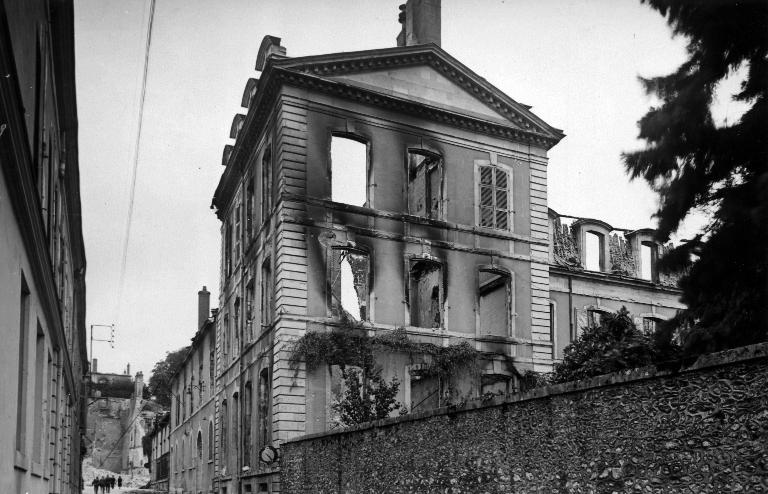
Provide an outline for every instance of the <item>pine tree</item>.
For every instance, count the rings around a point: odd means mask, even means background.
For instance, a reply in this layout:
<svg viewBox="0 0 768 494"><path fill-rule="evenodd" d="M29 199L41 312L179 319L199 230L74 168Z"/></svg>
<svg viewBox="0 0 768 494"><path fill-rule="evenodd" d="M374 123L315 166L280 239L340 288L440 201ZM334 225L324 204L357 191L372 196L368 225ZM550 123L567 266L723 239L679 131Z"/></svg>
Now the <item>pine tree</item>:
<svg viewBox="0 0 768 494"><path fill-rule="evenodd" d="M712 216L702 233L682 243L661 259L660 268L667 271L682 271L686 273L681 279L682 301L689 307L672 321L679 328L687 328L684 335L686 353L690 355L764 341L768 324L768 143L768 5L765 0L733 1L643 0L665 17L674 34L686 36L688 59L670 75L641 80L647 92L660 98L660 105L651 108L639 122L640 138L646 140L646 149L623 155L626 168L631 177L645 179L659 195L658 240L666 242L691 210L704 210ZM738 69L745 70L746 76L735 99L749 104L749 108L739 121L717 126L709 109L718 83Z"/></svg>

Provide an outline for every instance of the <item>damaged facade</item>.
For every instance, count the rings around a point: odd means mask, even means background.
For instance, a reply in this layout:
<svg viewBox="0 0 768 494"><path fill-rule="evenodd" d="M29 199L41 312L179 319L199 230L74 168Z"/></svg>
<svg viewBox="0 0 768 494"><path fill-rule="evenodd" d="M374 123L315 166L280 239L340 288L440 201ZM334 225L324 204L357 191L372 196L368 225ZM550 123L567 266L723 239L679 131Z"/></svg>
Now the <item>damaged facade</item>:
<svg viewBox="0 0 768 494"><path fill-rule="evenodd" d="M478 375L462 377L446 391L438 380L419 375L425 360L395 351L376 355L386 381L396 376L401 384L397 399L410 413L491 393L515 391L525 371L549 371L577 332L580 320L625 305L640 317L665 318L675 314L677 291L658 276L643 280L640 247L651 241L650 231L622 232L595 220L565 221L547 207L547 153L564 135L440 49L439 0L410 0L403 9L397 48L290 58L278 37L265 36L255 63L261 77L248 80L242 102L245 112L235 117L221 164L225 167L212 202L222 223L220 307L216 320L214 379L211 444L182 412L170 413L170 490L193 491L189 477L208 474L188 471L198 467L211 474L210 483L193 487L219 493L281 491L272 448L297 435L325 431L339 424L333 406L342 386L336 365L310 370L291 366L292 343L309 331L339 330L349 318L361 323L371 336L402 327L410 340L444 346L466 340L483 355ZM174 459L175 452L188 459L198 430L213 448L213 458L200 462ZM191 434L176 447L174 433L190 429Z"/></svg>

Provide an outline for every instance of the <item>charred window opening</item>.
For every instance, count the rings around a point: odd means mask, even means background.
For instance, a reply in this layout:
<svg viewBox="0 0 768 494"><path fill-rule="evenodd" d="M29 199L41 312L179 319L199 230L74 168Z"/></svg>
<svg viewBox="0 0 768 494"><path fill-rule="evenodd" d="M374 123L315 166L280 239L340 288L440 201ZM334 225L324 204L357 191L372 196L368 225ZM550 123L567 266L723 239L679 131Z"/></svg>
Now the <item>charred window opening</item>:
<svg viewBox="0 0 768 494"><path fill-rule="evenodd" d="M656 244L652 242L642 242L640 248L640 266L641 270L640 277L645 280L656 281L657 278L655 266L658 253Z"/></svg>
<svg viewBox="0 0 768 494"><path fill-rule="evenodd" d="M586 246L585 255L585 269L593 271L603 271L605 266L604 251L604 236L598 232L588 231L585 234L585 242Z"/></svg>
<svg viewBox="0 0 768 494"><path fill-rule="evenodd" d="M408 151L408 197L409 213L415 215L438 220L441 216L442 192L442 161L439 156L421 151Z"/></svg>
<svg viewBox="0 0 768 494"><path fill-rule="evenodd" d="M261 275L261 321L263 330L267 329L272 324L273 310L273 300L272 275L270 259L266 259L262 264Z"/></svg>
<svg viewBox="0 0 768 494"><path fill-rule="evenodd" d="M368 254L359 250L349 249L332 249L331 270L331 310L334 317L339 317L344 313L359 321L368 320L368 310L370 263Z"/></svg>
<svg viewBox="0 0 768 494"><path fill-rule="evenodd" d="M412 262L409 275L409 290L408 299L410 310L410 326L434 328L442 328L443 310L442 265L437 262L426 260Z"/></svg>
<svg viewBox="0 0 768 494"><path fill-rule="evenodd" d="M368 166L368 153L366 143L349 137L333 135L331 139L331 150L330 154L331 168L331 201L358 206L367 206Z"/></svg>
<svg viewBox="0 0 768 494"><path fill-rule="evenodd" d="M494 270L480 270L478 291L479 297L479 304L480 333L484 335L510 336L509 328L511 317L511 278L508 273Z"/></svg>
<svg viewBox="0 0 768 494"><path fill-rule="evenodd" d="M501 167L490 165L479 166L479 220L480 226L502 230L511 230L511 220L510 173Z"/></svg>
<svg viewBox="0 0 768 494"><path fill-rule="evenodd" d="M261 198L261 222L264 223L268 219L272 206L272 169L271 148L268 147L264 152L261 164L262 181L261 190L262 197Z"/></svg>

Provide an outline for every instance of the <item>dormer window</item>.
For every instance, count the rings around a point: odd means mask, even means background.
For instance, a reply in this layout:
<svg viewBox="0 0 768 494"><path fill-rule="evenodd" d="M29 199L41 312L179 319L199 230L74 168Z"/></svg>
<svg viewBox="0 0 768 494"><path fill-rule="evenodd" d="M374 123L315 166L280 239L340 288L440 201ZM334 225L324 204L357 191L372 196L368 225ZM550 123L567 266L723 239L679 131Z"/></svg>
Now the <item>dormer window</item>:
<svg viewBox="0 0 768 494"><path fill-rule="evenodd" d="M331 150L330 154L331 170L331 201L356 206L367 206L368 200L367 196L368 176L368 152L366 143L350 136L332 135L331 140Z"/></svg>
<svg viewBox="0 0 768 494"><path fill-rule="evenodd" d="M408 198L409 214L438 220L441 216L442 202L442 159L437 155L419 150L408 150Z"/></svg>

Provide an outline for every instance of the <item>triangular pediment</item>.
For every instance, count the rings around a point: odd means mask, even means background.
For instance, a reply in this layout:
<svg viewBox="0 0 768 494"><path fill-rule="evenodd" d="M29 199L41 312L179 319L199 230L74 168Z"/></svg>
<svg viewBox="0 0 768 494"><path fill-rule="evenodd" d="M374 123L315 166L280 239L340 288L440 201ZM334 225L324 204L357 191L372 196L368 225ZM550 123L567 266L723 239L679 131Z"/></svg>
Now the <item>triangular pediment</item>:
<svg viewBox="0 0 768 494"><path fill-rule="evenodd" d="M453 111L479 117L483 117L511 124L502 114L493 109L455 82L428 65L417 65L362 72L329 77L331 79L344 82L348 84Z"/></svg>
<svg viewBox="0 0 768 494"><path fill-rule="evenodd" d="M300 77L311 78L315 87L325 87L328 91L346 87L368 94L375 93L385 97L374 101L384 102L388 99L395 101L412 105L410 111L420 106L436 118L460 124L479 131L490 132L540 143L548 149L564 137L563 132L549 125L530 111L530 107L515 101L455 59L437 45L422 45L292 58L269 58L266 71L274 69L290 73L293 81L298 82ZM345 95L354 94L342 89ZM363 97L367 101L373 101L368 97Z"/></svg>

